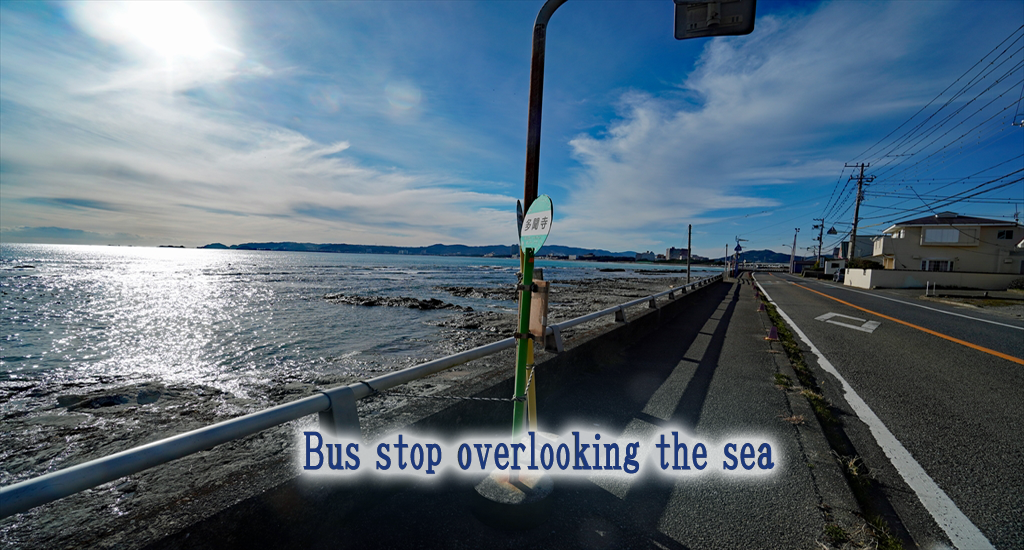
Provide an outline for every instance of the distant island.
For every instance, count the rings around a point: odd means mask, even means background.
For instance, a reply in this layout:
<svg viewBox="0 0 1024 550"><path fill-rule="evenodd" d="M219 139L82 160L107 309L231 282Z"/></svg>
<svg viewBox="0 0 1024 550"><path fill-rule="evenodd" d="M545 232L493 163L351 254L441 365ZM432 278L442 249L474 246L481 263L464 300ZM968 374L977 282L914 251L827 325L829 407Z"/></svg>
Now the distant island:
<svg viewBox="0 0 1024 550"><path fill-rule="evenodd" d="M518 254L518 245L499 245L477 246L436 244L423 247L410 247L352 244L327 244L284 242L264 242L260 243L247 243L227 246L221 243L213 243L198 248L211 249L289 251L338 253L351 253L481 257L512 257ZM635 259L636 253L632 251L615 252L599 249L591 249L553 245L547 245L543 247L544 257L560 257L577 259L606 260L622 261Z"/></svg>

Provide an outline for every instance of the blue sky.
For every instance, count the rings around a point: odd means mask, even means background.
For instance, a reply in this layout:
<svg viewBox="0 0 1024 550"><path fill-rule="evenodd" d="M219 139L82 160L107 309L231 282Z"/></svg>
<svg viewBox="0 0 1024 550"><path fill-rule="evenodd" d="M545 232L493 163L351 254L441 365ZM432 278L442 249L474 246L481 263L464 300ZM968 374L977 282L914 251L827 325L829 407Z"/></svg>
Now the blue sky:
<svg viewBox="0 0 1024 550"><path fill-rule="evenodd" d="M0 236L4 242L77 242L150 245L296 241L406 245L515 243L515 201L522 193L532 23L542 2L461 2L37 3L0 1ZM825 240L826 248L849 230L853 212L849 162L869 162L876 177L861 208L864 235L937 209L1011 220L1024 201L1024 128L1012 125L1024 84L1024 3L1016 1L758 2L756 30L748 36L678 41L672 37L672 1L569 1L556 12L549 26L539 187L555 204L552 244L623 250L656 250L685 245L687 223L693 224L694 253L716 256L739 235L747 248L785 250L800 226L798 248L812 246L814 217L840 233ZM946 203L938 199L958 193L974 202Z"/></svg>

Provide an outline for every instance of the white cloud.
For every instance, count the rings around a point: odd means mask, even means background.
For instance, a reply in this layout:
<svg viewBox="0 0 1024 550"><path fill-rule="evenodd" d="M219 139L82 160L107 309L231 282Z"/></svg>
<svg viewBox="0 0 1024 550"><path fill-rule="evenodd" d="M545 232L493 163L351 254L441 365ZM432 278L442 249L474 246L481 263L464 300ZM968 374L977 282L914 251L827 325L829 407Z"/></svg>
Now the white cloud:
<svg viewBox="0 0 1024 550"><path fill-rule="evenodd" d="M675 91L657 96L639 90L623 94L615 118L602 133L578 135L570 143L574 157L582 164L559 232L580 245L629 246L662 238L676 243L687 223L709 223L720 217L714 212L719 209L764 207L780 204L749 186L805 183L815 178L832 181L845 160L857 153L843 135L857 124L906 109L909 97L917 98L934 82L905 70L912 43L921 48L914 35L948 9L915 3L873 4L836 1L807 16L759 18L754 35L708 41L696 68Z"/></svg>
<svg viewBox="0 0 1024 550"><path fill-rule="evenodd" d="M4 35L4 124L0 132L4 145L0 157L4 170L2 210L5 226L68 227L105 235L128 232L152 243L205 244L214 240L230 243L269 240L299 240L419 245L438 243L490 244L514 241L514 222L512 197L464 190L467 182L436 174L369 168L348 157L350 138L322 144L296 131L263 122L235 111L204 106L190 99L187 89L239 77L244 54L220 45L204 52L165 44L174 37L146 45L112 16L125 6L75 6L77 20L95 36L134 52L137 58L127 62L114 56L104 63L97 57L58 44L37 48L44 31L30 25ZM175 63L194 62L188 77L162 85L160 57L174 56ZM422 95L409 83L391 90L396 109L415 107ZM249 70L248 76L264 78L270 74Z"/></svg>

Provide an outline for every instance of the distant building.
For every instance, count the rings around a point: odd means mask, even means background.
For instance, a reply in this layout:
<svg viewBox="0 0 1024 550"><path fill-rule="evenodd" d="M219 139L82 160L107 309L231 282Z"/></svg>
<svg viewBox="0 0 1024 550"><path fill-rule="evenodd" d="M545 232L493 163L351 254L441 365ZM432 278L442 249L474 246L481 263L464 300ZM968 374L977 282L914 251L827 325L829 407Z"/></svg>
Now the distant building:
<svg viewBox="0 0 1024 550"><path fill-rule="evenodd" d="M656 257L656 261L664 261L666 260L666 256L661 254L658 254Z"/></svg>
<svg viewBox="0 0 1024 550"><path fill-rule="evenodd" d="M857 243L852 257L857 258L872 256L874 241L879 236L871 235L857 235ZM843 241L838 250L839 257L843 259L848 259L849 241Z"/></svg>
<svg viewBox="0 0 1024 550"><path fill-rule="evenodd" d="M667 249L666 256L668 260L686 260L688 256L688 251L689 250L671 247Z"/></svg>
<svg viewBox="0 0 1024 550"><path fill-rule="evenodd" d="M656 254L652 251L646 251L648 252L636 253L635 260L638 261L649 261L653 262L656 261Z"/></svg>

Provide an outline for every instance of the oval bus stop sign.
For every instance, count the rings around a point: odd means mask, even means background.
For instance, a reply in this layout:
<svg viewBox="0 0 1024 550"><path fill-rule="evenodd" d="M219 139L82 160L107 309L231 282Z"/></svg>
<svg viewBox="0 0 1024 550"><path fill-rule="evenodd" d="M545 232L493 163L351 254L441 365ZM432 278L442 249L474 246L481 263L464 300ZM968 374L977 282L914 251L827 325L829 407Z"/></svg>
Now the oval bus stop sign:
<svg viewBox="0 0 1024 550"><path fill-rule="evenodd" d="M520 235L520 246L522 250L531 249L536 253L544 244L550 231L552 223L552 203L548 195L540 195L534 200L524 218Z"/></svg>

